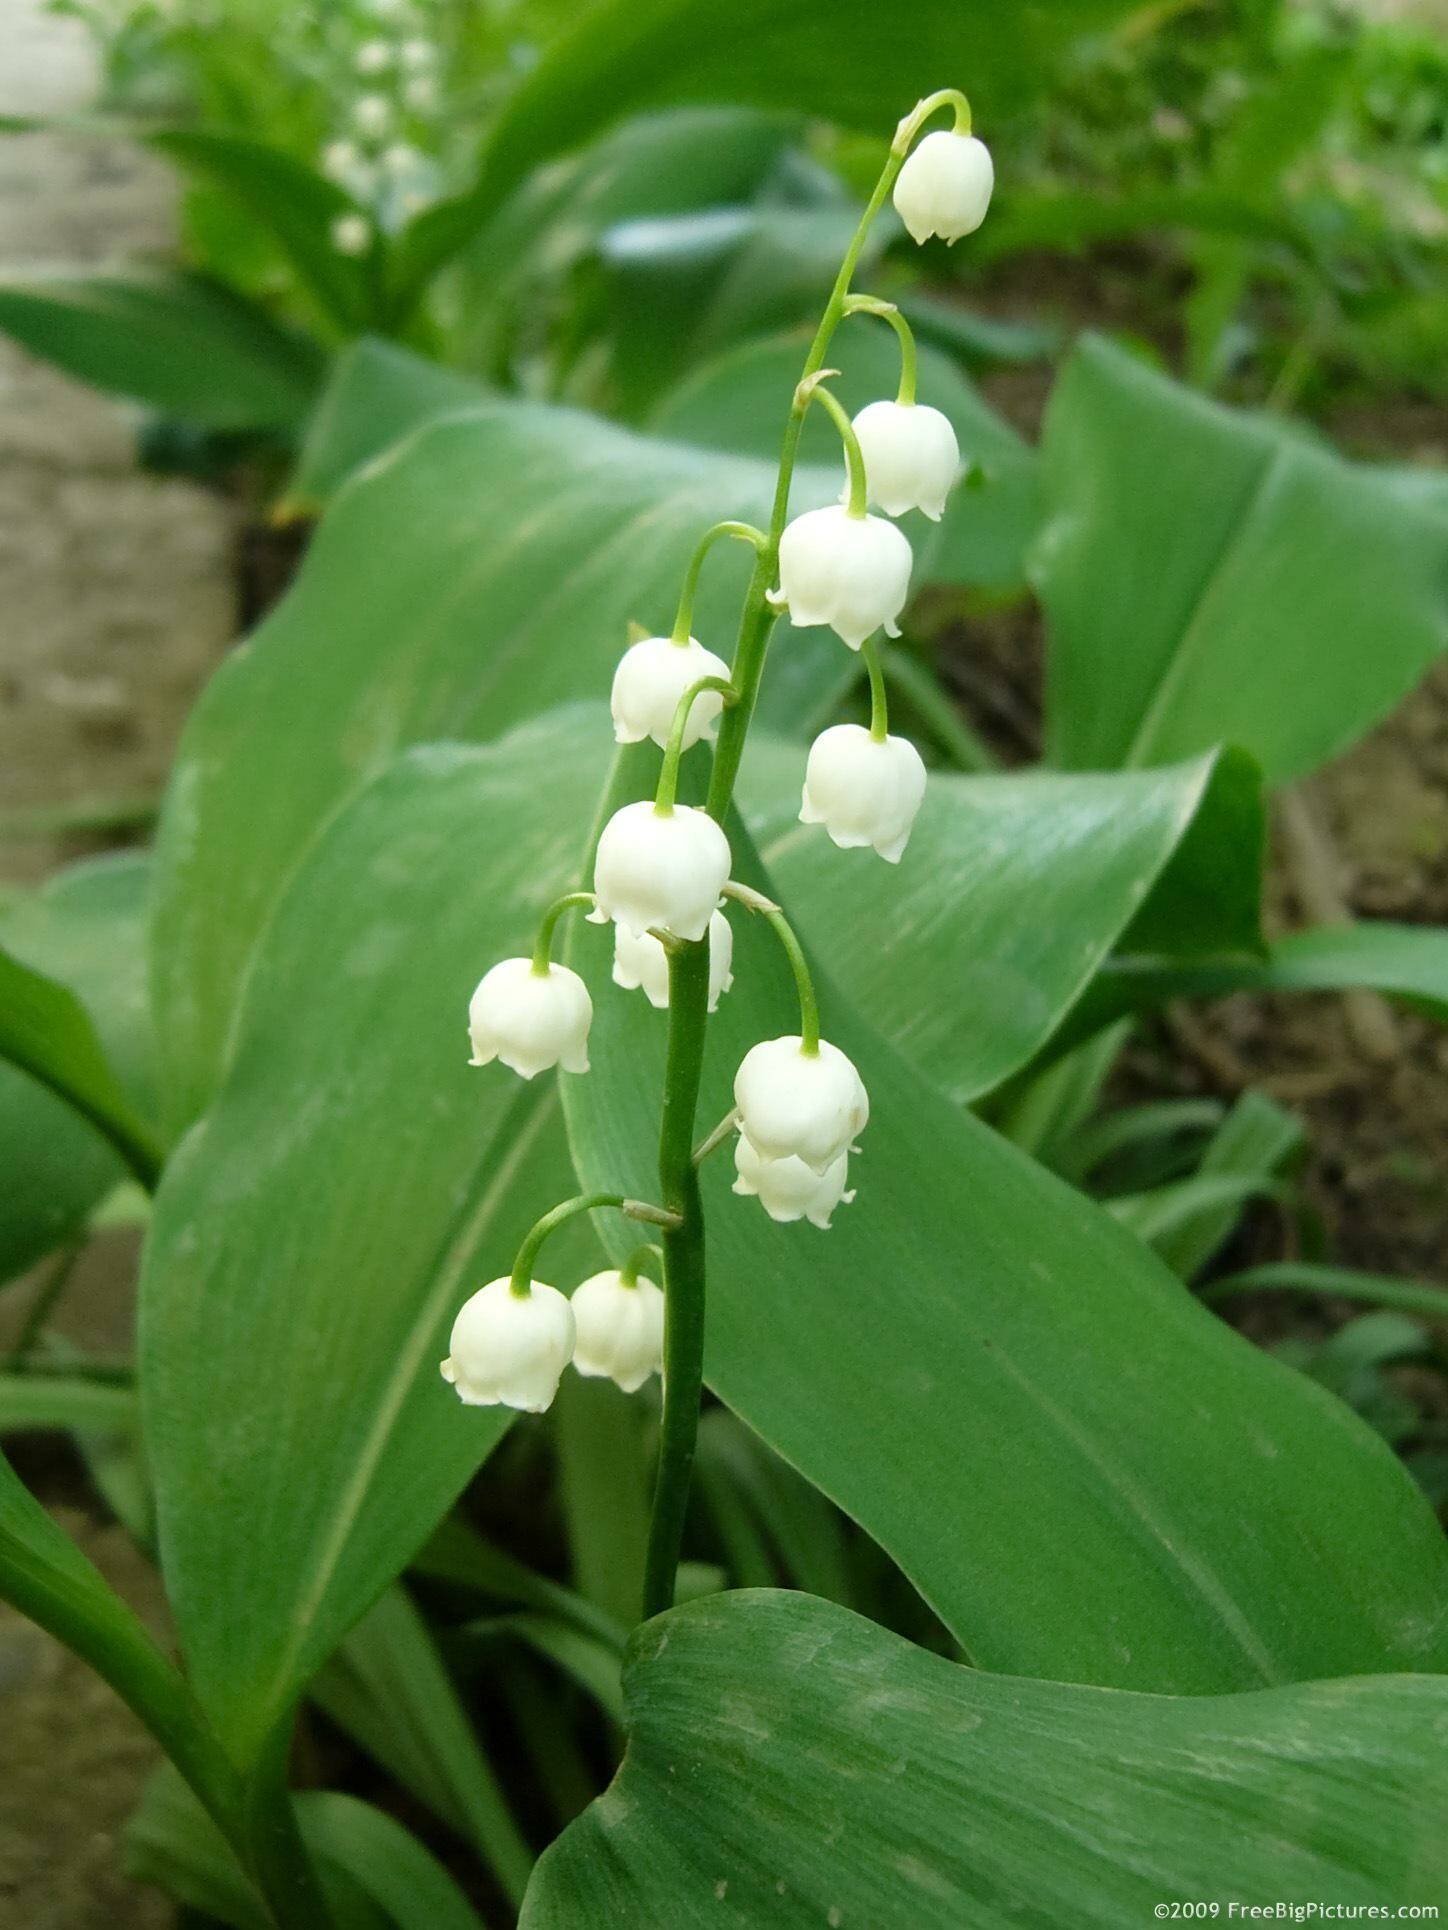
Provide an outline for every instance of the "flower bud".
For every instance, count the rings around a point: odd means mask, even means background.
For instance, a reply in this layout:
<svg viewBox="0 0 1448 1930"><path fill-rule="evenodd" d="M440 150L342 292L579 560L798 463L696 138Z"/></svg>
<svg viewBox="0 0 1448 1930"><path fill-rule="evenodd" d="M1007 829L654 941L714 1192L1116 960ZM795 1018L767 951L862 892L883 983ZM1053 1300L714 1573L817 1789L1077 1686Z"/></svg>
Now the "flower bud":
<svg viewBox="0 0 1448 1930"><path fill-rule="evenodd" d="M897 177L893 195L895 208L915 241L921 243L934 234L950 243L978 229L987 211L994 183L993 163L988 149L977 137L939 130L921 140L904 162Z"/></svg>
<svg viewBox="0 0 1448 1930"><path fill-rule="evenodd" d="M799 820L806 824L822 824L836 845L844 849L872 846L885 860L897 864L903 853L926 790L926 770L918 751L907 739L891 735L880 741L860 724L841 724L825 730L813 743L808 758Z"/></svg>
<svg viewBox="0 0 1448 1930"><path fill-rule="evenodd" d="M470 1000L469 1021L473 1066L486 1065L496 1058L527 1080L559 1063L565 1071L581 1073L588 1070L587 1044L592 1015L591 999L583 980L569 968L551 963L545 974L535 972L530 958L512 958L496 964L483 977Z"/></svg>
<svg viewBox="0 0 1448 1930"><path fill-rule="evenodd" d="M356 72L360 75L371 77L384 73L392 66L393 52L389 43L381 39L372 39L365 42L357 49L354 62Z"/></svg>
<svg viewBox="0 0 1448 1930"><path fill-rule="evenodd" d="M734 1093L741 1130L757 1153L769 1161L796 1157L822 1176L849 1148L869 1118L868 1096L853 1062L837 1048L821 1040L816 1054L805 1054L798 1034L758 1043L746 1055L735 1076Z"/></svg>
<svg viewBox="0 0 1448 1930"><path fill-rule="evenodd" d="M585 1377L609 1377L626 1393L635 1392L650 1375L662 1371L665 1303L663 1293L655 1283L643 1277L630 1285L617 1270L605 1270L586 1279L574 1292L571 1302L576 1324L574 1367Z"/></svg>
<svg viewBox="0 0 1448 1930"><path fill-rule="evenodd" d="M669 1002L668 958L662 943L649 931L636 936L620 924L615 926L615 949L612 976L615 984L626 990L641 989L656 1009L667 1009ZM717 1011L719 999L732 985L733 932L725 914L715 910L709 922L710 961L708 1010Z"/></svg>
<svg viewBox="0 0 1448 1930"><path fill-rule="evenodd" d="M715 821L699 808L677 806L661 814L650 800L627 805L613 815L601 834L595 861L594 888L597 901L596 919L612 919L638 937L654 926L688 941L703 938L729 876L730 854L727 838Z"/></svg>
<svg viewBox="0 0 1448 1930"><path fill-rule="evenodd" d="M420 114L431 112L438 102L438 86L434 76L427 73L418 73L408 77L404 83L403 92L404 101L409 108Z"/></svg>
<svg viewBox="0 0 1448 1930"><path fill-rule="evenodd" d="M454 1386L460 1399L468 1405L504 1405L529 1412L543 1412L554 1398L562 1372L573 1353L576 1321L568 1299L549 1284L533 1281L526 1296L514 1292L509 1277L492 1280L467 1300L452 1325L449 1356L439 1365L442 1377Z"/></svg>
<svg viewBox="0 0 1448 1930"><path fill-rule="evenodd" d="M880 400L868 405L852 419L865 463L869 500L892 517L917 508L933 521L941 519L948 494L960 470L960 451L953 425L943 413L927 405Z"/></svg>
<svg viewBox="0 0 1448 1930"><path fill-rule="evenodd" d="M736 1141L735 1158L737 1176L732 1191L747 1198L757 1196L770 1218L785 1224L806 1218L814 1225L827 1231L836 1205L854 1202L855 1191L846 1189L848 1155L843 1153L820 1174L796 1156L770 1160L762 1156L743 1132Z"/></svg>
<svg viewBox="0 0 1448 1930"><path fill-rule="evenodd" d="M391 126L393 115L391 104L385 95L378 94L367 94L358 98L354 104L352 114L354 125L366 136L379 137L386 133Z"/></svg>
<svg viewBox="0 0 1448 1930"><path fill-rule="evenodd" d="M334 219L330 228L330 238L334 249L343 256L358 257L366 254L372 246L373 234L371 224L363 215L354 212L341 214Z"/></svg>
<svg viewBox="0 0 1448 1930"><path fill-rule="evenodd" d="M422 37L413 37L403 41L399 50L402 65L408 70L414 72L431 68L436 58L436 50L431 42Z"/></svg>
<svg viewBox="0 0 1448 1930"><path fill-rule="evenodd" d="M691 636L685 644L676 644L666 637L649 637L633 644L620 659L613 681L611 703L616 741L624 745L651 737L660 748L667 747L677 706L686 691L706 676L728 680L730 667ZM688 749L702 737L720 714L723 699L719 692L701 691L691 706L683 737L683 748Z"/></svg>
<svg viewBox="0 0 1448 1930"><path fill-rule="evenodd" d="M797 628L829 624L849 647L856 649L882 625L891 636L900 634L896 620L907 599L913 557L908 539L892 524L876 516L852 517L844 507L831 506L803 513L786 527L779 546L780 588L774 600L785 604Z"/></svg>

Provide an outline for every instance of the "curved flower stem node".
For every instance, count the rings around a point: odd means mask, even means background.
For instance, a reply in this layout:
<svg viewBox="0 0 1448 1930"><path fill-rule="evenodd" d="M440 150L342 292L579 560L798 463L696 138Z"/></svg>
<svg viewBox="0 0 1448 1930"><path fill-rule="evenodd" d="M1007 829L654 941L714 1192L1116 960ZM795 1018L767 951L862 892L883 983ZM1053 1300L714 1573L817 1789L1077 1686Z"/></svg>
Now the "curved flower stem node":
<svg viewBox="0 0 1448 1930"><path fill-rule="evenodd" d="M914 334L908 321L895 304L868 295L852 294L846 298L842 308L845 316L864 314L878 317L888 322L898 338L901 356L900 375L896 398L898 405L914 405L917 396L918 354Z"/></svg>
<svg viewBox="0 0 1448 1930"><path fill-rule="evenodd" d="M586 906L593 910L596 901L592 891L578 890L561 896L548 907L541 920L532 956L532 971L539 976L546 977L550 971L552 939L559 920L570 909Z"/></svg>
<svg viewBox="0 0 1448 1930"><path fill-rule="evenodd" d="M888 736L888 703L885 677L880 654L878 639L872 637L863 644L861 653L867 668L871 697L870 737L877 743L884 743Z"/></svg>
<svg viewBox="0 0 1448 1930"><path fill-rule="evenodd" d="M663 1248L658 1242L644 1242L634 1249L619 1270L619 1277L626 1285L636 1285L645 1262L651 1256L661 1265L663 1258Z"/></svg>
<svg viewBox="0 0 1448 1930"><path fill-rule="evenodd" d="M799 999L801 1023L801 1053L807 1057L817 1056L819 1048L819 1022L817 1001L808 964L796 934L779 906L763 894L750 887L731 881L725 888L725 894L751 911L763 916L775 931L787 956L794 976Z"/></svg>
<svg viewBox="0 0 1448 1930"><path fill-rule="evenodd" d="M695 1167L701 1165L726 1141L738 1126L738 1108L731 1108L709 1134L695 1148L692 1156Z"/></svg>
<svg viewBox="0 0 1448 1930"><path fill-rule="evenodd" d="M725 679L710 676L699 679L685 690L679 699L660 771L655 797L655 810L661 815L672 813L676 797L679 768L690 710L697 698L706 692L718 692L726 708L736 702L738 694L733 684Z"/></svg>
<svg viewBox="0 0 1448 1930"><path fill-rule="evenodd" d="M714 525L703 535L692 554L685 572L671 638L674 643L685 646L692 633L693 609L699 579L704 561L714 544L722 539L730 538L748 542L759 555L767 545L768 539L764 532L742 521L726 520Z"/></svg>
<svg viewBox="0 0 1448 1930"><path fill-rule="evenodd" d="M893 180L893 173L906 156L922 126L939 109L948 105L954 109L953 131L960 135L969 135L972 129L972 110L967 96L958 89L948 88L936 91L921 99L906 117L900 121L893 138L890 153L894 169L887 164L886 172Z"/></svg>
<svg viewBox="0 0 1448 1930"><path fill-rule="evenodd" d="M679 1215L661 1207L614 1193L597 1193L575 1197L553 1208L536 1222L520 1244L511 1274L511 1290L522 1299L530 1294L534 1265L541 1247L552 1232L578 1214L611 1207L633 1220L669 1228L679 1225Z"/></svg>
<svg viewBox="0 0 1448 1930"><path fill-rule="evenodd" d="M795 406L806 411L811 402L819 402L829 413L840 433L849 478L848 513L852 518L863 519L867 513L868 491L865 464L858 438L848 415L836 397L823 385L828 378L839 375L839 370L822 369L803 379L796 389Z"/></svg>

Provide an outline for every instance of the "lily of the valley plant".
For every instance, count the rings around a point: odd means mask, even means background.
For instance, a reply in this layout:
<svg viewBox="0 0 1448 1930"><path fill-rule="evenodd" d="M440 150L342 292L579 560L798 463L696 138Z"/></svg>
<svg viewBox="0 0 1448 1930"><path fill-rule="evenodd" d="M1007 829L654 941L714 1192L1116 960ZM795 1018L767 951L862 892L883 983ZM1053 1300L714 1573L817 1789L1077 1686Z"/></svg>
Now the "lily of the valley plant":
<svg viewBox="0 0 1448 1930"><path fill-rule="evenodd" d="M564 1202L539 1219L520 1247L512 1273L478 1289L458 1312L442 1373L465 1402L540 1411L550 1405L567 1364L635 1391L656 1371L664 1374L663 1427L644 1590L646 1616L672 1605L702 1383L706 1236L696 1168L735 1132L736 1194L756 1198L770 1218L828 1228L833 1210L851 1200L849 1163L869 1118L869 1097L852 1061L824 1037L805 954L777 905L732 878L727 818L778 612L798 627L827 625L867 663L872 722L827 729L809 750L799 818L824 828L840 848L870 847L889 863L900 861L925 792L925 768L913 744L890 734L877 633L894 634L911 585L912 546L895 518L916 511L938 520L961 463L954 431L944 415L916 402L916 352L908 324L893 306L850 289L869 227L889 194L913 237L954 240L978 228L991 197L992 167L962 94L948 89L923 99L901 123L809 348L787 420L769 529L725 521L703 532L686 571L672 634L632 643L612 682L612 715L620 744L654 741L663 753L654 794L617 809L599 835L590 885L564 895L543 916L533 956L498 962L481 979L468 1014L474 1065L498 1061L526 1079L553 1067L585 1075L593 1005L581 978L550 955L559 918L575 908L614 926L614 982L669 1012L657 1203L597 1192ZM696 1146L696 1111L707 1017L731 983L732 935L726 904L769 921L788 956L798 991L798 1027L752 1046L736 1071L733 1111ZM593 1275L569 1298L534 1274L547 1234L575 1213L613 1209L657 1232L621 1269ZM900 339L899 391L849 418L830 388L826 356L838 325L855 315L886 319ZM708 552L724 538L747 542L756 553L731 662L692 634L694 592ZM825 407L841 434L847 479L840 503L788 518L791 482L804 418L812 403ZM712 768L703 807L677 802L680 757L693 744L712 737ZM928 119L949 106L955 125L915 140ZM662 1292L644 1270L662 1259Z"/></svg>

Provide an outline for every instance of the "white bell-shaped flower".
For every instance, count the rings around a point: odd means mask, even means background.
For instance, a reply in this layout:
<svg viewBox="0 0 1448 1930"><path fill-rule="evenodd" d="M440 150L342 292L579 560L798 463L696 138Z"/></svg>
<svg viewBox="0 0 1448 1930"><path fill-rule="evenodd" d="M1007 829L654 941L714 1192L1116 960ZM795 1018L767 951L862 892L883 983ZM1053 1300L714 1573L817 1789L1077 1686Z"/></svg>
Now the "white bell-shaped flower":
<svg viewBox="0 0 1448 1930"><path fill-rule="evenodd" d="M693 638L679 645L664 637L649 637L632 644L620 660L613 679L611 702L616 741L623 745L651 738L661 748L667 748L677 705L687 689L709 676L728 681L729 665ZM720 714L723 699L719 692L704 691L691 704L683 738L683 748L688 749L704 735Z"/></svg>
<svg viewBox="0 0 1448 1930"><path fill-rule="evenodd" d="M567 1298L551 1286L534 1280L527 1295L515 1294L508 1276L491 1281L467 1300L457 1316L451 1332L449 1354L439 1369L464 1403L471 1405L504 1405L529 1412L543 1412L553 1401L562 1372L574 1352L575 1316Z"/></svg>
<svg viewBox="0 0 1448 1930"><path fill-rule="evenodd" d="M393 64L393 50L389 42L378 37L364 42L356 51L354 62L356 73L366 77L373 77L387 72Z"/></svg>
<svg viewBox="0 0 1448 1930"><path fill-rule="evenodd" d="M355 102L352 109L353 124L366 137L379 138L386 134L393 122L393 111L391 103L385 95L372 93L360 96Z"/></svg>
<svg viewBox="0 0 1448 1930"><path fill-rule="evenodd" d="M758 1153L770 1161L796 1157L821 1176L846 1152L869 1119L868 1095L853 1062L841 1050L822 1040L815 1054L807 1054L797 1034L758 1043L746 1054L735 1077L734 1094L741 1130Z"/></svg>
<svg viewBox="0 0 1448 1930"><path fill-rule="evenodd" d="M915 241L920 244L934 234L951 243L980 227L989 206L994 183L993 161L987 147L975 136L940 129L921 140L904 162L897 177L893 195L895 208Z"/></svg>
<svg viewBox="0 0 1448 1930"><path fill-rule="evenodd" d="M720 826L700 808L676 806L662 813L647 799L623 807L610 818L600 838L595 861L594 887L597 903L596 921L610 918L637 937L655 927L692 942L704 936L729 876L730 850Z"/></svg>
<svg viewBox="0 0 1448 1930"><path fill-rule="evenodd" d="M340 254L350 257L358 257L367 254L373 243L373 230L367 218L359 213L353 212L339 215L332 221L329 232L333 248Z"/></svg>
<svg viewBox="0 0 1448 1930"><path fill-rule="evenodd" d="M787 1224L804 1218L823 1230L828 1230L835 1206L853 1202L855 1193L847 1188L848 1155L843 1153L821 1173L796 1156L770 1160L762 1156L743 1132L736 1141L735 1158L737 1176L732 1191L745 1197L758 1197L770 1219Z"/></svg>
<svg viewBox="0 0 1448 1930"><path fill-rule="evenodd" d="M473 1065L482 1066L496 1058L526 1079L559 1064L568 1072L588 1071L587 1043L592 1014L592 1002L584 981L571 969L552 962L544 975L536 972L529 958L512 958L496 964L483 976L469 1003L469 1027Z"/></svg>
<svg viewBox="0 0 1448 1930"><path fill-rule="evenodd" d="M646 1277L629 1284L618 1270L604 1270L583 1281L571 1297L577 1332L573 1360L580 1375L611 1378L626 1394L636 1391L651 1375L662 1371L663 1359L665 1299L659 1287Z"/></svg>
<svg viewBox="0 0 1448 1930"><path fill-rule="evenodd" d="M926 769L917 749L906 739L892 735L878 741L865 726L843 723L825 730L813 743L808 758L799 820L805 824L822 824L835 844L843 849L872 847L888 862L900 861L926 790Z"/></svg>
<svg viewBox="0 0 1448 1930"><path fill-rule="evenodd" d="M880 400L865 406L852 421L864 457L869 501L894 517L917 508L932 520L939 521L960 469L960 451L953 425L943 413L927 405Z"/></svg>
<svg viewBox="0 0 1448 1930"><path fill-rule="evenodd" d="M779 547L780 588L774 600L787 606L792 623L800 628L829 624L849 647L856 649L882 625L891 636L899 634L897 619L907 600L912 563L911 545L896 525L876 516L853 517L843 506L831 506L802 513L785 528Z"/></svg>
<svg viewBox="0 0 1448 1930"><path fill-rule="evenodd" d="M642 989L651 1004L658 1009L667 1009L669 1002L668 958L662 943L649 931L637 936L620 924L615 926L615 949L612 975L614 983L626 990ZM721 995L732 987L733 930L723 912L715 910L709 922L710 965L708 1011L716 1011Z"/></svg>

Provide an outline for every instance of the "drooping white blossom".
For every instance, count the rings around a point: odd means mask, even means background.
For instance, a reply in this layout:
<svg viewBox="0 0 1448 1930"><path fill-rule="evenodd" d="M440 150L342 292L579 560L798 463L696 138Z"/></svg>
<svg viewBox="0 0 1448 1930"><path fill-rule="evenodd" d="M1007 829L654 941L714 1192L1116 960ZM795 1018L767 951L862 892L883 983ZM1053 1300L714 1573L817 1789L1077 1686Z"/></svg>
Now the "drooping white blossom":
<svg viewBox="0 0 1448 1930"><path fill-rule="evenodd" d="M827 1231L836 1205L852 1203L855 1192L847 1189L848 1155L843 1152L821 1173L796 1156L767 1160L742 1131L735 1144L736 1179L732 1190L741 1196L758 1197L766 1213L775 1221L787 1223L805 1219Z"/></svg>
<svg viewBox="0 0 1448 1930"><path fill-rule="evenodd" d="M367 164L361 149L355 142L345 139L338 139L327 144L322 151L320 159L320 169L330 179L340 184L346 185L360 168L364 168Z"/></svg>
<svg viewBox="0 0 1448 1930"><path fill-rule="evenodd" d="M676 806L661 813L650 800L624 806L610 818L600 838L595 861L594 887L597 903L596 920L612 919L637 937L656 927L688 941L703 939L728 878L731 860L728 842L720 826L700 808Z"/></svg>
<svg viewBox="0 0 1448 1930"><path fill-rule="evenodd" d="M728 681L730 667L691 636L683 645L664 637L649 637L632 644L619 661L612 684L611 705L616 741L623 745L651 738L661 748L667 748L677 705L687 689L708 676ZM682 744L686 750L701 738L721 713L723 697L717 692L701 692L691 705Z"/></svg>
<svg viewBox="0 0 1448 1930"><path fill-rule="evenodd" d="M823 825L836 845L844 849L871 847L890 863L900 861L926 790L926 770L918 751L910 741L892 734L879 741L861 724L839 724L824 731L814 742L808 756L800 816L801 823Z"/></svg>
<svg viewBox="0 0 1448 1930"><path fill-rule="evenodd" d="M734 1093L740 1127L756 1152L771 1161L795 1156L821 1176L846 1152L869 1119L868 1095L853 1062L840 1050L822 1039L815 1054L805 1053L800 1035L790 1035L758 1043L746 1054L735 1076Z"/></svg>
<svg viewBox="0 0 1448 1930"><path fill-rule="evenodd" d="M365 77L373 77L386 73L393 63L393 49L385 39L375 38L362 43L356 51L354 62L357 73Z"/></svg>
<svg viewBox="0 0 1448 1930"><path fill-rule="evenodd" d="M357 212L339 214L331 223L330 234L331 242L337 252L349 257L360 257L368 252L373 243L373 229L367 218Z"/></svg>
<svg viewBox="0 0 1448 1930"><path fill-rule="evenodd" d="M494 965L482 978L469 1003L469 1028L473 1066L486 1065L496 1058L527 1080L557 1064L570 1073L588 1071L587 1043L592 1016L591 998L581 977L565 966L550 962L546 973L538 974L529 958L512 958Z"/></svg>
<svg viewBox="0 0 1448 1930"><path fill-rule="evenodd" d="M951 243L980 227L988 208L994 184L993 162L986 146L975 136L939 130L924 137L906 159L895 181L894 206L917 244L936 234Z"/></svg>
<svg viewBox="0 0 1448 1930"><path fill-rule="evenodd" d="M504 1405L528 1412L543 1412L551 1403L574 1348L576 1318L567 1298L550 1285L533 1280L526 1295L515 1294L509 1277L496 1278L471 1296L459 1311L451 1331L449 1356L440 1363L440 1371L466 1405Z"/></svg>
<svg viewBox="0 0 1448 1930"><path fill-rule="evenodd" d="M436 79L431 73L416 73L406 78L403 88L403 97L406 105L415 112L421 114L429 113L436 107L438 100L438 88Z"/></svg>
<svg viewBox="0 0 1448 1930"><path fill-rule="evenodd" d="M882 625L891 636L899 634L897 619L908 597L912 557L909 541L895 525L877 516L855 517L843 506L834 505L803 513L785 528L779 546L780 587L774 600L787 606L792 624L800 628L829 624L849 647L857 649Z"/></svg>
<svg viewBox="0 0 1448 1930"><path fill-rule="evenodd" d="M577 1331L573 1359L577 1371L586 1377L611 1378L625 1393L635 1392L651 1375L662 1371L665 1309L664 1294L654 1282L642 1276L630 1284L617 1269L598 1272L581 1283L571 1298Z"/></svg>
<svg viewBox="0 0 1448 1930"><path fill-rule="evenodd" d="M436 60L436 49L429 40L419 37L412 37L403 41L399 49L399 54L403 67L413 72L428 69Z"/></svg>
<svg viewBox="0 0 1448 1930"><path fill-rule="evenodd" d="M894 517L917 508L932 520L939 521L960 468L960 452L955 430L946 415L928 405L880 400L865 406L852 421L864 457L869 501Z"/></svg>
<svg viewBox="0 0 1448 1930"><path fill-rule="evenodd" d="M667 1009L669 1002L668 958L662 942L648 931L636 936L620 923L616 925L612 976L615 984L626 990L642 989L651 1004L658 1009ZM714 911L709 922L710 961L708 1010L716 1011L721 995L732 987L733 930L722 911Z"/></svg>
<svg viewBox="0 0 1448 1930"><path fill-rule="evenodd" d="M353 123L364 136L378 138L385 134L391 126L393 115L392 104L385 95L373 93L360 96L353 104L352 113Z"/></svg>

